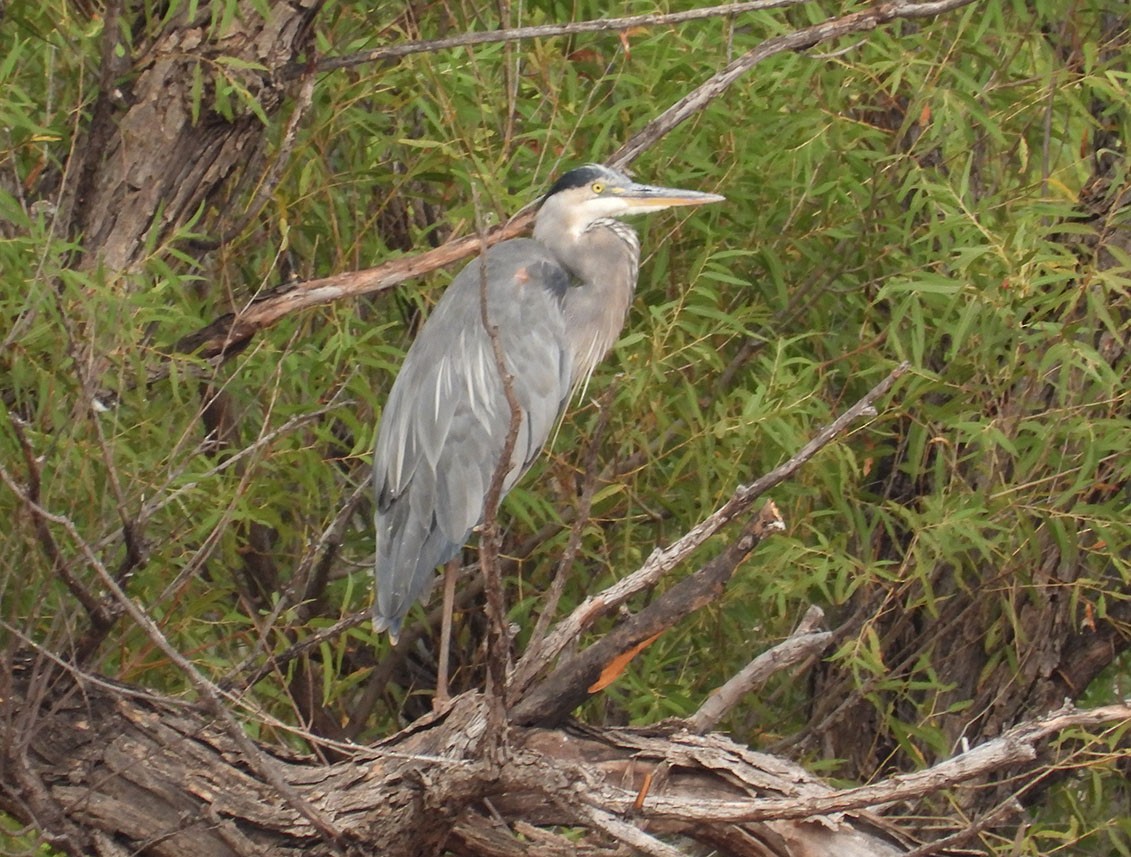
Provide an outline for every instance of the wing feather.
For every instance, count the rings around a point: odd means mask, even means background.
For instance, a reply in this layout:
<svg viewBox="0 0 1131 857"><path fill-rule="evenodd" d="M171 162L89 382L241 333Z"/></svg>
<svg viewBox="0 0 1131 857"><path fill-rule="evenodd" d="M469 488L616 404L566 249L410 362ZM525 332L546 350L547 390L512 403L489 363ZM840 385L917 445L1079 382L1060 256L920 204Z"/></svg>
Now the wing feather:
<svg viewBox="0 0 1131 857"><path fill-rule="evenodd" d="M479 263L471 263L453 281L414 342L395 381L383 413L374 456L377 538L375 622L395 636L411 604L425 595L435 579L435 568L457 554L482 516L486 492L501 457L509 425L510 413L490 337L482 325ZM569 276L541 245L526 238L500 243L488 253L488 319L497 328L522 420L503 488L508 491L532 463L550 435L570 394L570 369L562 302Z"/></svg>

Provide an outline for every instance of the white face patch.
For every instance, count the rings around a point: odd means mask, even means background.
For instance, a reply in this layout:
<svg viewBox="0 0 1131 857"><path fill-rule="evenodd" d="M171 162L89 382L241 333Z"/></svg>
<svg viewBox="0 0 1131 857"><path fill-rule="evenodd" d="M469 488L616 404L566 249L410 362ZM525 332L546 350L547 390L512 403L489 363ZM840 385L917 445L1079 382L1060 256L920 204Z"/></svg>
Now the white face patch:
<svg viewBox="0 0 1131 857"><path fill-rule="evenodd" d="M580 195L589 193L588 188L557 195L545 204L562 210L557 219L560 224L564 224L568 235L575 240L590 226L597 221L613 218L633 212L636 207L633 200L612 195L608 196L595 197L578 202L573 202L568 198L575 194Z"/></svg>

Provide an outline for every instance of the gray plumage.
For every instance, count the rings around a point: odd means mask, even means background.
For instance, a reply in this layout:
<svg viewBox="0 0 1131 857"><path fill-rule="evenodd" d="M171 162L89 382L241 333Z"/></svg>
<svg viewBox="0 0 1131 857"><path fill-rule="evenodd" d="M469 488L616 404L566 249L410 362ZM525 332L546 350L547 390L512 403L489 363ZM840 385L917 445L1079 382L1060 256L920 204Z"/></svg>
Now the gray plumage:
<svg viewBox="0 0 1131 857"><path fill-rule="evenodd" d="M503 451L510 421L510 410L481 312L481 285L485 270L488 318L497 332L520 411L520 427L503 486L504 495L528 469L550 435L573 390L584 383L618 337L634 294L639 260L639 241L632 228L613 218L630 212L720 201L717 195L635 184L623 174L598 165L588 165L565 173L544 197L531 238L498 243L457 275L420 331L396 379L382 414L374 457L376 546L374 624L396 641L409 608L427 595L436 578L435 568L456 556L484 514L484 500Z"/></svg>

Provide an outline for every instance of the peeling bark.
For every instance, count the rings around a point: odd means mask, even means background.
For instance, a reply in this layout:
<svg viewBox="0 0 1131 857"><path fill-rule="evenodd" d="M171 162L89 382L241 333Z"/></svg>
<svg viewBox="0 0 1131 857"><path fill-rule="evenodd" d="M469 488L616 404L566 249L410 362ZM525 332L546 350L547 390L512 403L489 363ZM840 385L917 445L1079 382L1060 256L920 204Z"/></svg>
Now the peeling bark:
<svg viewBox="0 0 1131 857"><path fill-rule="evenodd" d="M52 845L70 854L118 854L108 843L153 857L233 857L264 854L353 854L418 855L451 843L487 855L515 853L516 839L496 822L484 832L485 802L513 825L581 825L586 791L609 791L630 796L641 789L645 776L661 768L667 773L653 781L651 794L699 801L705 798L737 799L749 795L790 797L826 793L828 789L792 764L748 751L719 736L701 738L672 727L658 732L516 729L510 731L508 760L500 772L492 773L477 753L486 725L486 699L478 693L461 696L446 713L426 719L373 749L336 747L346 760L327 765L309 757L283 755L275 747L273 761L284 779L332 823L339 837L334 845L321 841L312 826L251 771L228 736L196 707L111 685L62 676L42 704L23 757L28 774L39 780L53 819L41 811L34 820L51 835ZM678 833L742 855L901 854L896 829L876 818L863 816L807 822L770 822L726 830L717 826L661 820L645 825L657 833ZM18 669L4 695L27 703L29 673ZM0 806L19 817L24 815L8 788L0 789ZM12 733L5 732L3 766L11 772ZM611 845L599 835L585 844L596 854ZM806 843L804 851L787 843Z"/></svg>
<svg viewBox="0 0 1131 857"><path fill-rule="evenodd" d="M573 724L553 729L509 727L501 768L482 757L490 701L477 692L457 697L446 711L426 717L374 748L335 744L336 763L265 747L277 774L333 828L334 841L327 841L260 776L228 735L201 708L79 674L55 672L50 689L43 688L41 668L24 659L6 674L2 693L8 711L36 712L24 731L0 730L0 808L43 829L54 847L73 855L141 854L150 857L243 857L253 855L420 855L438 851L505 857L523 852L524 843L541 842L547 854L608 854L618 839L593 821L595 811L632 827L647 842L696 842L735 857L878 857L907 853L913 843L894 823L865 808L961 785L983 772L1037 756L1040 741L1062 729L1119 720L1131 714L1128 705L1088 712L1060 711L912 777L836 792L790 761L743 748L721 735L696 735L677 722L641 729L595 729ZM35 781L34 806L9 783ZM562 840L553 830L561 826L588 831L581 839Z"/></svg>

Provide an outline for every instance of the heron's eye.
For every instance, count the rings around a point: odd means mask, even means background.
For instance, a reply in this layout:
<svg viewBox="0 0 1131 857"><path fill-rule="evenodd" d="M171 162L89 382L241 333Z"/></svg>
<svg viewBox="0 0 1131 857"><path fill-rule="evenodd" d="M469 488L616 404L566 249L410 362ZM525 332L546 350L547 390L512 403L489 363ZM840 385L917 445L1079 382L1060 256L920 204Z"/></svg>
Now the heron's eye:
<svg viewBox="0 0 1131 857"><path fill-rule="evenodd" d="M591 189L594 194L600 194L604 191L605 187L604 183L597 181L599 182L595 182L591 185Z"/></svg>

